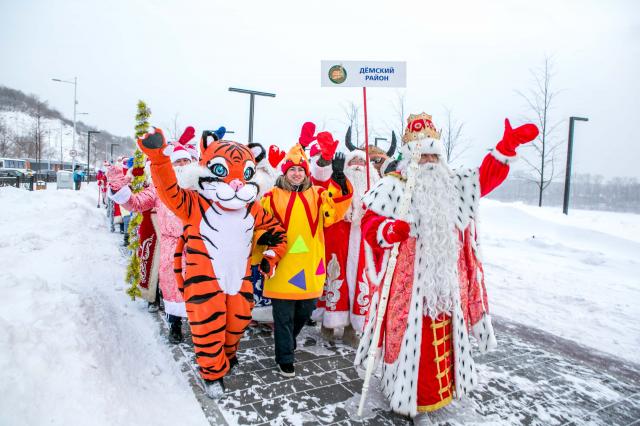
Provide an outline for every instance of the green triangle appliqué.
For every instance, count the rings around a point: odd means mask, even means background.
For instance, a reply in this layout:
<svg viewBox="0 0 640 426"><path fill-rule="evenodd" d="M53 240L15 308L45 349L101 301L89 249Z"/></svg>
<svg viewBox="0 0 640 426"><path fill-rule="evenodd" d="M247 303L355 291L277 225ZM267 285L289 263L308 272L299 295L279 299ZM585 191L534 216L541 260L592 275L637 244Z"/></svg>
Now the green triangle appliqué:
<svg viewBox="0 0 640 426"><path fill-rule="evenodd" d="M309 250L302 236L300 234L291 248L288 253L294 253L292 254L301 253L305 253L309 252Z"/></svg>

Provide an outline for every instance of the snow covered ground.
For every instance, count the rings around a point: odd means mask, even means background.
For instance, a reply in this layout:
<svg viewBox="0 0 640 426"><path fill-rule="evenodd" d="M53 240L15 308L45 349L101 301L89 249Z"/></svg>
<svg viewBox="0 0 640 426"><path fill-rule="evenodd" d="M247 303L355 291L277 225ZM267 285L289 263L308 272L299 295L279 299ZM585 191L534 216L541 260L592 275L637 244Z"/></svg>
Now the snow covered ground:
<svg viewBox="0 0 640 426"><path fill-rule="evenodd" d="M124 268L118 248L122 236L107 232L104 209L96 209L96 188L93 184L79 192L53 189L33 192L11 188L0 188L0 396L0 425L103 425L142 424L165 425L208 425L199 404L158 332L158 328L142 301L132 303L125 293L122 281Z"/></svg>
<svg viewBox="0 0 640 426"><path fill-rule="evenodd" d="M640 364L640 245L640 215L596 211L570 210L568 217L563 215L560 208L540 208L519 203L504 203L483 198L481 205L481 217L480 232L490 304L494 313Z"/></svg>
<svg viewBox="0 0 640 426"><path fill-rule="evenodd" d="M118 251L121 235L108 233L104 211L95 207L97 192L93 184L79 192L53 189L33 192L11 188L0 188L0 391L0 424L97 424L204 425L208 423L183 374L174 360L144 302L132 303L125 294L122 281L125 266ZM481 230L489 295L493 313L640 363L640 306L640 215L574 211L567 218L557 210L483 200Z"/></svg>

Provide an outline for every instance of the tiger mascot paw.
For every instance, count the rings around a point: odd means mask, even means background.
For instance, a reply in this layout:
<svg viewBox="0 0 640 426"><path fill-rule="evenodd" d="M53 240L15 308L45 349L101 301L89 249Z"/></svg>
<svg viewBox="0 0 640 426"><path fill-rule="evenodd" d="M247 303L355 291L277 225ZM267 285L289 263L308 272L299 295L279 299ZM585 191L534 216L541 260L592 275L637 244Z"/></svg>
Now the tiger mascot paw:
<svg viewBox="0 0 640 426"><path fill-rule="evenodd" d="M168 146L162 130L158 128L152 128L151 131L138 138L137 142L139 149L143 152L153 161L153 160L166 155L164 151Z"/></svg>

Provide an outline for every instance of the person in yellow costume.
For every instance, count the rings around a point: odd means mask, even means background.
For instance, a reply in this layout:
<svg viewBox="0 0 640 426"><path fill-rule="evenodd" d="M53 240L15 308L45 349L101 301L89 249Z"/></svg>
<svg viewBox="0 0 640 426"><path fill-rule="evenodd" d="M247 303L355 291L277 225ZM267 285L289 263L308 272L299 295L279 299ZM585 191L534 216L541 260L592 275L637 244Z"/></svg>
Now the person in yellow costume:
<svg viewBox="0 0 640 426"><path fill-rule="evenodd" d="M277 178L275 186L262 197L261 204L266 210L278 218L287 232L288 246L273 275L265 280L263 296L272 299L275 343L275 359L284 377L295 377L294 360L294 351L296 347L296 338L315 308L316 300L322 295L326 272L324 228L342 219L350 205L351 192L335 196L323 187L313 185L310 169L314 169L313 175L324 181L328 175L342 182L335 182L337 186L350 186L341 170L332 170L336 167L344 166L344 161L331 163L338 143L329 132L322 132L314 137L315 127L312 123L305 123L299 141L286 155L281 164L282 175ZM312 140L317 140L321 155L315 164L311 165L303 149Z"/></svg>

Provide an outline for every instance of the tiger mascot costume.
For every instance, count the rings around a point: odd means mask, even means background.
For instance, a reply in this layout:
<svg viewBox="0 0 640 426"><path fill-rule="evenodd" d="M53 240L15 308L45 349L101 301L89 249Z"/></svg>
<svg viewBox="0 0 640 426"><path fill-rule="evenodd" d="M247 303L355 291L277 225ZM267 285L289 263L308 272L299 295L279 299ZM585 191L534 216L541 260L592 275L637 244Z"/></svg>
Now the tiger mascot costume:
<svg viewBox="0 0 640 426"><path fill-rule="evenodd" d="M257 203L258 185L253 182L257 161L252 149L259 149L262 157L265 150L258 144L245 145L227 140L219 140L216 132L204 131L201 140L201 156L197 190L183 189L178 185L169 156L165 154L167 144L161 129L154 129L138 140L138 145L151 161L151 174L159 197L184 223L184 232L176 250L175 273L186 304L186 309L192 333L195 353L207 395L212 398L219 398L224 392L223 376L237 363L236 352L241 338L250 321L254 302L249 259L253 248L254 235L258 245L267 245L259 266L267 278L273 275L277 263L284 254L287 246L286 233L277 220Z"/></svg>

